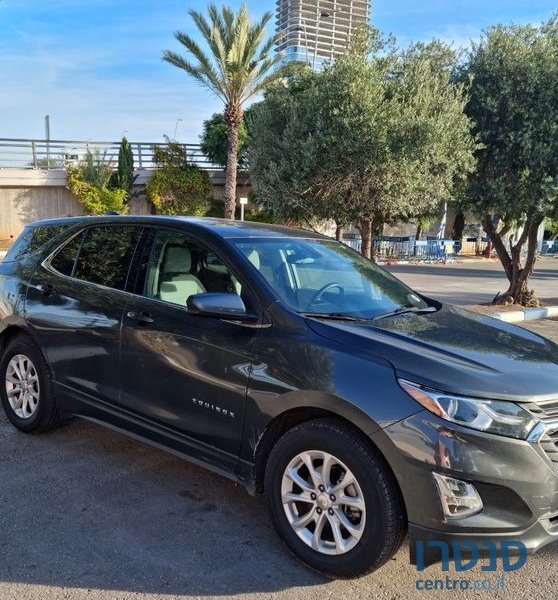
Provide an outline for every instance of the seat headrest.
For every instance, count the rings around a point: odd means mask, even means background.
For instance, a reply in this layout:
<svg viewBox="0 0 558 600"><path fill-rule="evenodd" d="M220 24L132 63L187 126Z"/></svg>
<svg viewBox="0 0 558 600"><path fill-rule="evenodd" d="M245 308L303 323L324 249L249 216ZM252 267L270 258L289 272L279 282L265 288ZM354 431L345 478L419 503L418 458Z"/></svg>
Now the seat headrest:
<svg viewBox="0 0 558 600"><path fill-rule="evenodd" d="M163 267L163 272L178 273L186 273L190 272L192 262L190 250L187 247L179 245L168 245L165 252Z"/></svg>
<svg viewBox="0 0 558 600"><path fill-rule="evenodd" d="M246 256L251 263L252 263L255 268L259 270L261 265L259 252L255 249L251 249L249 253Z"/></svg>

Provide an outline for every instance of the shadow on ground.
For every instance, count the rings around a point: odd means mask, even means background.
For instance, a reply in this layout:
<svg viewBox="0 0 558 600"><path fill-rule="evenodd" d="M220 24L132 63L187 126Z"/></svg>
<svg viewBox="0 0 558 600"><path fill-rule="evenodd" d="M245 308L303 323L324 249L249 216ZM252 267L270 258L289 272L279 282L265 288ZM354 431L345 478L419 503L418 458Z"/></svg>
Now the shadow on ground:
<svg viewBox="0 0 558 600"><path fill-rule="evenodd" d="M16 432L3 417L0 421L0 442L2 449L0 497L0 581L64 587L195 596L229 595L247 593L270 593L294 586L318 585L326 581L307 570L292 558L273 531L263 500L249 496L242 487L167 454L77 419L56 432L41 436L29 436Z"/></svg>

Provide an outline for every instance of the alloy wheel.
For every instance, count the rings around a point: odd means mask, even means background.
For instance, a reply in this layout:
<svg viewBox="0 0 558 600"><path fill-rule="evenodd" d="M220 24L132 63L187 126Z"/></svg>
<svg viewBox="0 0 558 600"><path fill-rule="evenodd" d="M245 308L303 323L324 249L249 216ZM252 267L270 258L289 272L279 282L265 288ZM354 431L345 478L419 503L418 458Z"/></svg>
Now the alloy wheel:
<svg viewBox="0 0 558 600"><path fill-rule="evenodd" d="M29 419L34 415L38 407L40 398L40 385L37 371L31 360L26 356L22 354L17 354L12 357L7 366L5 380L6 391L9 404L16 416L22 419Z"/></svg>
<svg viewBox="0 0 558 600"><path fill-rule="evenodd" d="M363 535L366 521L366 507L362 490L356 478L344 463L325 451L312 450L300 453L291 460L284 472L281 488L282 504L289 523L299 538L310 547L323 554L330 555L344 554L354 548Z"/></svg>

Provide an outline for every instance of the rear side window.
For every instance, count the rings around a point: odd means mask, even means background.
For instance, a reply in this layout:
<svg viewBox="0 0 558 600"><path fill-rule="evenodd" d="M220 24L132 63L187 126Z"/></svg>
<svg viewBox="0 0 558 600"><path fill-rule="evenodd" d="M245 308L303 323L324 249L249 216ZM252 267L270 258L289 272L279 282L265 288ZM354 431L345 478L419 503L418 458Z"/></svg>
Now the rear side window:
<svg viewBox="0 0 558 600"><path fill-rule="evenodd" d="M50 262L51 267L63 275L72 276L78 253L85 234L85 232L81 232L60 249Z"/></svg>
<svg viewBox="0 0 558 600"><path fill-rule="evenodd" d="M45 246L55 237L70 226L66 224L60 224L56 225L47 225L26 227L9 250L3 262L11 262L20 260L36 252Z"/></svg>
<svg viewBox="0 0 558 600"><path fill-rule="evenodd" d="M132 226L100 226L89 229L81 246L74 271L74 277L111 288L124 290L131 262L142 231L142 227Z"/></svg>

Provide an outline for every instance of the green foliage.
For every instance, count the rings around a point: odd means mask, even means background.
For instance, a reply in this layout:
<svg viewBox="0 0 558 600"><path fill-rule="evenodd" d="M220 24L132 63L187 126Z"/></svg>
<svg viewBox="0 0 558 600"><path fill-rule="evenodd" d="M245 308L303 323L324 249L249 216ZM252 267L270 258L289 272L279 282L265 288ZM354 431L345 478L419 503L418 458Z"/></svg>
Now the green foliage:
<svg viewBox="0 0 558 600"><path fill-rule="evenodd" d="M208 174L197 167L188 163L188 159L185 149L180 145L174 142L170 142L165 146L154 146L154 154L153 159L158 167L146 187L146 193L157 213L168 215L187 215L204 216L207 202L213 190Z"/></svg>
<svg viewBox="0 0 558 600"><path fill-rule="evenodd" d="M132 191L133 185L138 175L134 173L134 159L131 146L126 137L123 137L120 145L118 159L118 168L113 174L113 186L125 190L129 195Z"/></svg>
<svg viewBox="0 0 558 600"><path fill-rule="evenodd" d="M265 41L266 26L273 16L267 11L259 21L252 23L249 17L247 6L244 2L236 14L226 5L219 10L213 3L208 6L208 18L196 10L190 10L189 14L197 28L209 52L205 52L193 37L183 32L176 32L175 37L187 52L187 57L168 50L163 53L163 60L183 70L224 102L224 122L227 128L227 165L225 189L225 217L234 218L239 140L239 131L243 118L243 104L263 89L274 66L282 57L272 51L277 39L272 37Z"/></svg>
<svg viewBox="0 0 558 600"><path fill-rule="evenodd" d="M474 47L469 58L465 75L472 78L471 98L466 111L476 123L478 134L485 147L478 152L479 167L471 183L471 206L483 212L494 211L505 219L514 218L522 220L528 214L538 212L547 215L556 210L558 194L558 112L552 108L558 106L558 17L540 26L497 26L490 29Z"/></svg>
<svg viewBox="0 0 558 600"><path fill-rule="evenodd" d="M249 162L256 197L265 207L286 218L333 218L341 225L391 221L410 218L435 211L443 201L450 200L455 183L474 168L473 153L476 147L469 120L463 113L466 97L465 87L452 81L453 63L447 58L452 52L440 43L418 45L405 52L398 52L391 41L382 39L379 32L364 28L354 38L350 52L317 74L302 68L270 86L263 101L253 107L249 127L251 134Z"/></svg>
<svg viewBox="0 0 558 600"><path fill-rule="evenodd" d="M551 238L551 239L555 239L558 238L558 219L554 219L550 218L545 220L545 230L550 232Z"/></svg>
<svg viewBox="0 0 558 600"><path fill-rule="evenodd" d="M201 137L201 149L211 162L222 167L226 167L228 155L228 134L227 127L222 113L216 113L203 123L203 131ZM239 125L238 136L238 166L241 170L246 164L248 137L248 132L245 123L243 122Z"/></svg>
<svg viewBox="0 0 558 600"><path fill-rule="evenodd" d="M84 181L93 185L101 187L108 187L113 173L113 165L106 157L106 151L102 155L97 148L92 151L88 149L84 160L77 165L77 169Z"/></svg>
<svg viewBox="0 0 558 600"><path fill-rule="evenodd" d="M284 220L269 211L263 210L259 207L253 204L249 204L246 208L245 213L245 220L248 221L265 223L288 224ZM222 200L213 198L208 202L205 214L206 217L223 218L224 216L224 205ZM235 212L235 217L240 219L241 211L240 206L237 206Z"/></svg>
<svg viewBox="0 0 558 600"><path fill-rule="evenodd" d="M536 258L538 228L544 217L558 214L558 113L555 109L558 104L558 15L540 26L498 25L488 30L471 51L463 76L472 80L470 101L467 107L468 114L475 122L478 135L484 146L478 153L479 166L469 185L469 207L483 215L484 226L491 238L510 282L510 287L501 300L506 302L537 303L533 293L527 289L527 281L532 271ZM504 236L516 222L524 226L516 244L509 247L504 240ZM527 257L523 265L522 254L527 245Z"/></svg>
<svg viewBox="0 0 558 600"><path fill-rule="evenodd" d="M127 197L127 191L120 189L109 189L113 171L110 162L106 161L106 157L96 150L87 152L85 160L77 165L67 165L66 170L66 179L68 188L80 203L85 214L92 215L102 215L109 211L121 213L125 212L125 205Z"/></svg>

